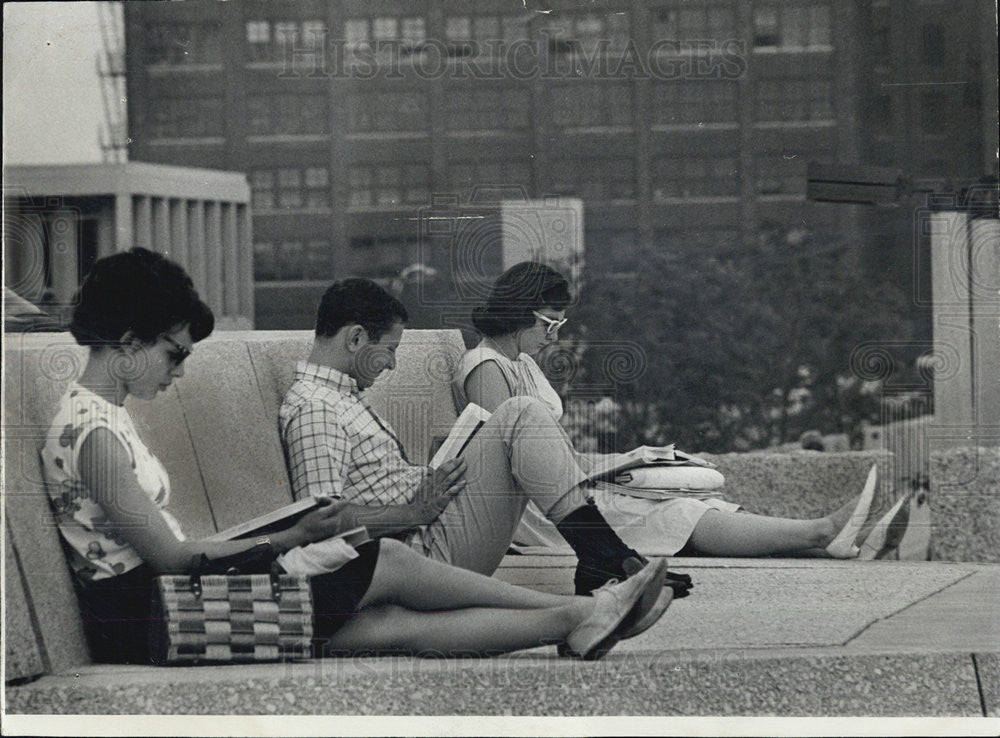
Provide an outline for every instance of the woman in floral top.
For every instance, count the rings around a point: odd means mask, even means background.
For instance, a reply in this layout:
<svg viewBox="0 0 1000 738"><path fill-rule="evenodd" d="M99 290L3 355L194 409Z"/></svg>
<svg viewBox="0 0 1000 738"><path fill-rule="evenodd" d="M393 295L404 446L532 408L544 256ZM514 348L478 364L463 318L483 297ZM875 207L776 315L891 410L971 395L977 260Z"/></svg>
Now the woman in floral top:
<svg viewBox="0 0 1000 738"><path fill-rule="evenodd" d="M78 343L91 349L85 369L61 400L42 454L47 485L69 558L90 648L95 661L148 663L149 616L155 575L184 572L202 557L224 559L259 548L257 562L275 560L292 574L315 574L295 569L300 558L286 555L323 540L323 571L311 577L315 633L333 651L466 652L494 653L558 642L583 658L601 657L618 639L634 636L654 623L670 603L660 595L665 566L650 567L646 577L606 588L598 598L557 596L521 588L424 558L396 540L383 539L352 547L342 541L328 541L344 527L338 514L344 504L326 500L289 529L271 535L267 541L188 541L166 508L171 491L167 473L138 436L124 402L129 395L149 401L184 373L183 363L197 342L211 334L215 320L182 267L157 254L137 248L99 260L80 289L70 329ZM428 498L455 487L459 476L453 464L428 479Z"/></svg>

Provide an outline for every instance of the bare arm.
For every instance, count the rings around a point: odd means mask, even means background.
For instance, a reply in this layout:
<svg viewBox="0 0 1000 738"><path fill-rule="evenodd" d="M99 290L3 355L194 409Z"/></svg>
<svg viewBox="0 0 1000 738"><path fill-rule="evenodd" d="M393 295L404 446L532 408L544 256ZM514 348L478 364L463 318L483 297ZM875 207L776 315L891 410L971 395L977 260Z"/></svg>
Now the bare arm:
<svg viewBox="0 0 1000 738"><path fill-rule="evenodd" d="M99 427L84 439L78 462L80 476L97 503L102 507L112 525L154 570L162 573L185 572L194 557L204 554L211 559L237 554L255 546L254 540L218 541L179 541L166 523L157 506L142 489L125 448L110 431ZM343 530L339 504L327 504L304 517L293 527L270 536L272 544L279 553L296 546L329 537Z"/></svg>
<svg viewBox="0 0 1000 738"><path fill-rule="evenodd" d="M490 360L482 363L475 367L466 378L464 384L465 393L470 402L477 404L489 412L495 412L498 406L513 396L513 390L508 384L496 362Z"/></svg>
<svg viewBox="0 0 1000 738"><path fill-rule="evenodd" d="M469 401L479 405L490 412L494 412L499 405L514 395L513 391L495 361L487 360L475 367L467 377L464 383L464 389ZM596 466L603 463L607 463L615 454L581 453L574 450L574 453L582 469L588 473Z"/></svg>

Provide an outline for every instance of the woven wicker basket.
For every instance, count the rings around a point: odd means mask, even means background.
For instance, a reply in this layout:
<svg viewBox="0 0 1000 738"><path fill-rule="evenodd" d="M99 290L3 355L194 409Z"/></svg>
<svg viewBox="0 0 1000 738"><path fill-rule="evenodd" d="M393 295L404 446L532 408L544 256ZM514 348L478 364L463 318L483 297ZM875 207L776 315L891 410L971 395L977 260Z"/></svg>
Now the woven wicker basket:
<svg viewBox="0 0 1000 738"><path fill-rule="evenodd" d="M270 574L239 575L161 576L156 579L150 649L155 663L190 665L203 662L226 663L249 663L310 658L313 631L311 591L306 577Z"/></svg>

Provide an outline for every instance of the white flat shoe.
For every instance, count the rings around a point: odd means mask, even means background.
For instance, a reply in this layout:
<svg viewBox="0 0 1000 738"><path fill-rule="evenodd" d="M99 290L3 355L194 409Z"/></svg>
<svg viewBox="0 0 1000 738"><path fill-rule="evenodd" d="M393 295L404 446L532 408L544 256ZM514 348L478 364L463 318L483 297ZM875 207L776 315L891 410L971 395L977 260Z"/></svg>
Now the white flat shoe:
<svg viewBox="0 0 1000 738"><path fill-rule="evenodd" d="M662 593L667 564L666 559L658 559L646 566L635 575L620 583L606 585L592 593L596 601L595 611L565 638L566 654L588 660L595 660L602 657L620 640L619 627L631 614L639 621L644 620L649 612L657 607L657 598Z"/></svg>
<svg viewBox="0 0 1000 738"><path fill-rule="evenodd" d="M630 618L626 618L619 627L619 636L621 640L629 639L637 636L649 629L663 616L674 598L674 591L668 587L663 587L658 595L654 606L643 616L637 619L634 623L630 623Z"/></svg>
<svg viewBox="0 0 1000 738"><path fill-rule="evenodd" d="M903 507L909 498L909 494L904 494L874 526L862 544L857 559L866 561L874 560L885 545L889 532L893 528L897 518L903 511Z"/></svg>
<svg viewBox="0 0 1000 738"><path fill-rule="evenodd" d="M870 470L863 490L854 511L845 525L825 550L832 558L856 558L860 550L854 541L867 519L877 486L877 465L873 465Z"/></svg>

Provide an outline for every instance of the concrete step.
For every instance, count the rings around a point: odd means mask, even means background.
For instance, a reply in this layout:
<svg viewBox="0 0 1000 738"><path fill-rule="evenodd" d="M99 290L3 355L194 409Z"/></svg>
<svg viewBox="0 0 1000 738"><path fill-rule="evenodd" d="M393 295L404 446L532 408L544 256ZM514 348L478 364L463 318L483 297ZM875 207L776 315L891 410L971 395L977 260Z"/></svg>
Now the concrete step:
<svg viewBox="0 0 1000 738"><path fill-rule="evenodd" d="M603 661L587 663L558 657L552 646L494 658L340 658L286 664L168 668L90 666L6 689L7 713L263 715L663 715L933 716L1000 717L1000 565L774 559L676 559L670 568L691 573L696 585L691 596L675 602L660 623L642 636L619 644ZM573 557L509 556L498 575L505 579L562 591L572 585Z"/></svg>

